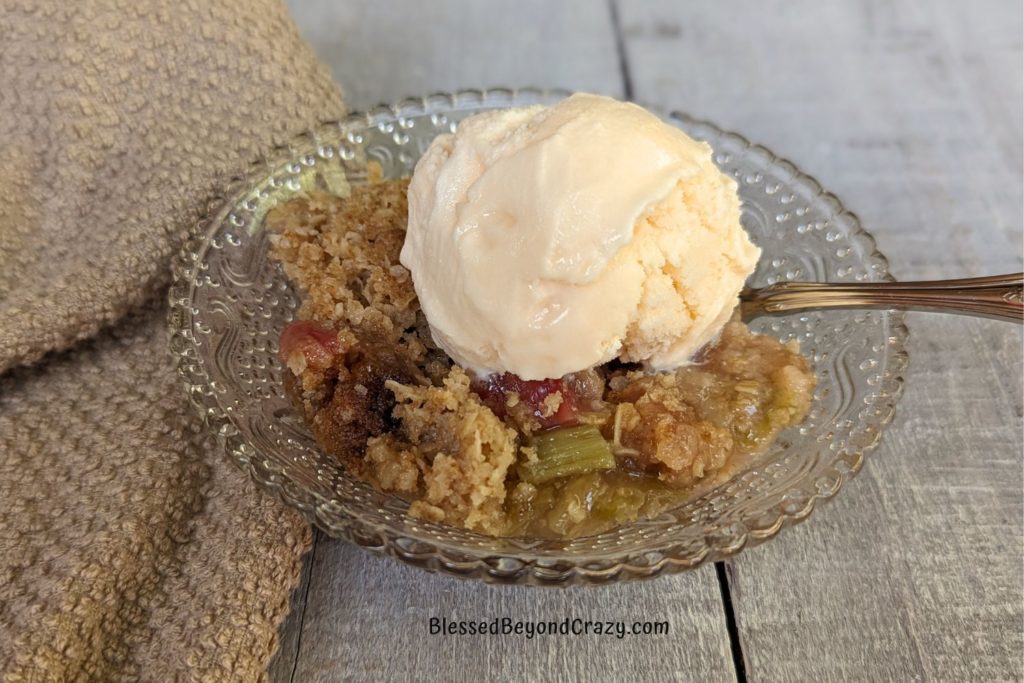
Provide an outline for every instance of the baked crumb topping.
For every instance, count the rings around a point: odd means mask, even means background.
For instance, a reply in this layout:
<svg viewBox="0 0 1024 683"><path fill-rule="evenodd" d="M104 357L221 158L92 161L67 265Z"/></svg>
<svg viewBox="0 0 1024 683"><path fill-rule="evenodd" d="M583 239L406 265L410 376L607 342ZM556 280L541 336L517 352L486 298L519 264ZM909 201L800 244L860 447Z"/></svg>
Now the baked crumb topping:
<svg viewBox="0 0 1024 683"><path fill-rule="evenodd" d="M283 333L279 349L288 369L287 386L321 446L356 476L410 500L410 515L494 535L580 536L660 512L687 499L694 487L768 447L780 431L802 420L810 406L815 377L797 345L754 334L739 320L728 323L717 342L703 350L700 363L657 374L615 362L556 380L528 382L509 375L473 380L433 343L407 270L398 262L407 220L406 179L357 186L346 199L316 192L293 199L267 214L272 254L304 295L297 321ZM536 438L554 427L591 424L605 438L614 457L614 467L534 484L521 475L537 464Z"/></svg>

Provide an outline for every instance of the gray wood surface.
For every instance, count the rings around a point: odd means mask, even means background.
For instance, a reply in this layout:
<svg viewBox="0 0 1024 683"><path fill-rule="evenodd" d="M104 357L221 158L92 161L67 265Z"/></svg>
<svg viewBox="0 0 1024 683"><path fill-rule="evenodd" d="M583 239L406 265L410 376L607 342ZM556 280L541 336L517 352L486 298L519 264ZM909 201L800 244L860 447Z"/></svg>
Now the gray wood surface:
<svg viewBox="0 0 1024 683"><path fill-rule="evenodd" d="M547 673L571 680L630 680L639 662L655 662L661 677L714 681L734 680L718 587L712 568L667 580L656 591L641 583L608 590L594 589L539 590L522 587L496 587L429 574L321 536L310 562L311 577L303 615L293 629L302 632L293 667L295 681L374 680L534 680ZM431 635L428 631L431 616L460 620L485 620L506 617L536 621L559 621L567 617L601 620L670 620L670 634L619 639L605 636L533 638L513 635L476 637Z"/></svg>
<svg viewBox="0 0 1024 683"><path fill-rule="evenodd" d="M734 665L720 586L714 567L642 584L560 591L487 587L423 573L320 536L306 564L270 675L272 681L489 678L628 680L1022 680L1024 602L1024 475L1022 471L1022 342L1020 330L1010 324L911 314L911 365L897 419L859 477L833 502L768 545L743 553L730 567L729 593L742 667ZM708 3L639 0L552 2L293 1L292 8L301 29L342 84L354 108L415 94L461 87L535 84L598 91L691 111L766 144L812 173L860 214L903 280L1022 270L1022 42L1020 2L818 2L814 0ZM428 617L486 618L506 616L528 619L583 618L668 619L671 635L622 639L429 636Z"/></svg>
<svg viewBox="0 0 1024 683"><path fill-rule="evenodd" d="M693 109L776 149L816 176L862 216L901 279L934 278L1021 270L1021 3L821 3L810 0L762 3L755 25L722 11L717 5L625 0L621 12L626 51L636 98ZM919 314L909 316L912 338L905 396L881 449L847 491L803 526L736 560L733 598L751 678L770 680L1021 680L1022 570L1021 329L994 322ZM709 64L712 74L679 65Z"/></svg>

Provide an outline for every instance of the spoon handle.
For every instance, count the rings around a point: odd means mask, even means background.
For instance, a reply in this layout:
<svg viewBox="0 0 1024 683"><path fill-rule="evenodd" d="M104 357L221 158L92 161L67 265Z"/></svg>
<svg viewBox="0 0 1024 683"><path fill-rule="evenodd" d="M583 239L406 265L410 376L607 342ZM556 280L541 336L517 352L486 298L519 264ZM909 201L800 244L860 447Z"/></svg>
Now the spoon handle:
<svg viewBox="0 0 1024 683"><path fill-rule="evenodd" d="M1024 323L1024 273L951 280L906 282L832 283L785 282L759 289L745 289L741 294L741 310L744 320L762 314L779 314L808 309L837 308L878 308L934 311L982 317Z"/></svg>

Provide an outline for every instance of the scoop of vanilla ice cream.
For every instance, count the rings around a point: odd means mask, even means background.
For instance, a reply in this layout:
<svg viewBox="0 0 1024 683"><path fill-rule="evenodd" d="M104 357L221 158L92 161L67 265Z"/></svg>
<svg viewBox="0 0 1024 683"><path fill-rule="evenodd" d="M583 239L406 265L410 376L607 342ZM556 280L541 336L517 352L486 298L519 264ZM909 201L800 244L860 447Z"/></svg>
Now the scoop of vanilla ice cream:
<svg viewBox="0 0 1024 683"><path fill-rule="evenodd" d="M760 253L742 229L736 183L715 167L709 145L694 140L638 106L595 95L576 94L549 108L537 106L480 113L461 122L455 134L436 137L417 165L409 186L409 222L400 262L408 268L435 341L459 364L478 373L511 372L525 379L555 378L618 358L663 370L683 364L702 346L713 340L730 316L746 277L753 271Z"/></svg>

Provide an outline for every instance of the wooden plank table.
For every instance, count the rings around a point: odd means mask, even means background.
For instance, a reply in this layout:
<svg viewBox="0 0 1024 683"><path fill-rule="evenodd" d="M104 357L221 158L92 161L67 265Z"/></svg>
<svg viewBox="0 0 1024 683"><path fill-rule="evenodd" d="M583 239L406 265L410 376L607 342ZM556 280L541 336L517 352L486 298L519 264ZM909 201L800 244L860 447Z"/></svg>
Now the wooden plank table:
<svg viewBox="0 0 1024 683"><path fill-rule="evenodd" d="M661 680L1021 680L1024 612L1024 473L1022 469L1022 337L1016 326L970 319L910 314L911 362L904 399L881 447L850 487L809 521L728 564L641 584L562 590L492 587L427 574L318 535L269 674L272 681L524 679ZM817 177L859 213L902 279L951 277L1022 270L1022 25L1020 2L818 2L814 0L706 3L638 0L547 2L293 1L300 28L343 86L354 109L440 89L527 84L591 90L690 111L768 145ZM444 637L428 635L428 619L472 618L668 620L670 635L617 638Z"/></svg>

